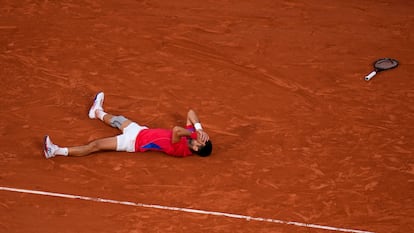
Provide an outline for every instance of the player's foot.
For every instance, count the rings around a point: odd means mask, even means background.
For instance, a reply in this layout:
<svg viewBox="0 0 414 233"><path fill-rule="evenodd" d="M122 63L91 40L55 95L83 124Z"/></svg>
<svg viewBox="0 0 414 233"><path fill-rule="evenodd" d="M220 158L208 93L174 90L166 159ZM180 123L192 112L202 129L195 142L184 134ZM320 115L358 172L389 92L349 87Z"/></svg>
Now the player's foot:
<svg viewBox="0 0 414 233"><path fill-rule="evenodd" d="M47 159L54 157L55 157L56 153L57 149L58 151L58 146L52 143L49 136L47 134L44 139L44 154Z"/></svg>
<svg viewBox="0 0 414 233"><path fill-rule="evenodd" d="M96 110L100 109L101 110L103 111L103 108L104 94L103 92L99 92L96 96L94 100L93 104L90 109L89 112L89 118L92 119L96 119Z"/></svg>

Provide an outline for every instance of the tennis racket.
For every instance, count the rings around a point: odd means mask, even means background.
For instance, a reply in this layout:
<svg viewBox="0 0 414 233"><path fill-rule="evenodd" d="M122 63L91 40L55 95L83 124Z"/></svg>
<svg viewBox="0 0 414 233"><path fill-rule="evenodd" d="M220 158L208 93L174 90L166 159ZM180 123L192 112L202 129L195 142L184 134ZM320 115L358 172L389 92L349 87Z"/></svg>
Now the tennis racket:
<svg viewBox="0 0 414 233"><path fill-rule="evenodd" d="M399 63L397 60L390 58L382 58L380 59L379 59L373 63L374 69L371 73L366 76L365 75L365 80L368 81L372 79L376 74L382 71L388 70L397 67Z"/></svg>

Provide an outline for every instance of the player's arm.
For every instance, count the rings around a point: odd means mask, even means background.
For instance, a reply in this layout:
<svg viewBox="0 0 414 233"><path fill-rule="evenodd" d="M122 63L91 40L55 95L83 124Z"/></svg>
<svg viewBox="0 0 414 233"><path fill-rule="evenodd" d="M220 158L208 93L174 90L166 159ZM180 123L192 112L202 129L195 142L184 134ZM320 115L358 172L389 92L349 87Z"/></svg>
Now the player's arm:
<svg viewBox="0 0 414 233"><path fill-rule="evenodd" d="M195 125L196 123L200 123L199 117L197 115L194 110L190 109L187 114L187 126L190 125Z"/></svg>
<svg viewBox="0 0 414 233"><path fill-rule="evenodd" d="M181 139L181 137L188 137L197 138L197 134L194 135L190 130L184 128L179 126L176 126L173 128L172 143L176 143L180 141Z"/></svg>
<svg viewBox="0 0 414 233"><path fill-rule="evenodd" d="M189 125L193 125L196 130L197 134L199 135L198 140L199 142L203 144L210 139L208 135L203 129L200 122L199 118L195 112L194 110L190 109L187 114L187 126Z"/></svg>

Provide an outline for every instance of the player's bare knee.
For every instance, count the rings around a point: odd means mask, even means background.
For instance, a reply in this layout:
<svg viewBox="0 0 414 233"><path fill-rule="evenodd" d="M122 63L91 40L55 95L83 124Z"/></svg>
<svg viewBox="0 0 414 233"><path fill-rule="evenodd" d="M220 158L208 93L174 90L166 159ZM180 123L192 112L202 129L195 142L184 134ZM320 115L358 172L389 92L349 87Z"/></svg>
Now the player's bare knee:
<svg viewBox="0 0 414 233"><path fill-rule="evenodd" d="M90 151L94 152L99 150L100 149L99 147L99 143L96 141L94 141L90 143L89 142L89 146L88 144Z"/></svg>

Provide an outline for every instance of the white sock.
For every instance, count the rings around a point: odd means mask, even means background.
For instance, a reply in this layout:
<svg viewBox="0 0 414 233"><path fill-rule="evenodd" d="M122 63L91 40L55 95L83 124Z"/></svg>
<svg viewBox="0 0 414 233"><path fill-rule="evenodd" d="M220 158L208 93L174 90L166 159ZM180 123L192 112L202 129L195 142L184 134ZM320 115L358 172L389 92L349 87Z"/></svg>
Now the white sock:
<svg viewBox="0 0 414 233"><path fill-rule="evenodd" d="M101 120L102 122L104 117L107 113L100 109L98 109L97 111L96 109L96 114L97 118Z"/></svg>
<svg viewBox="0 0 414 233"><path fill-rule="evenodd" d="M62 148L60 146L56 152L56 155L59 155L68 156L68 148L64 147L66 148Z"/></svg>

